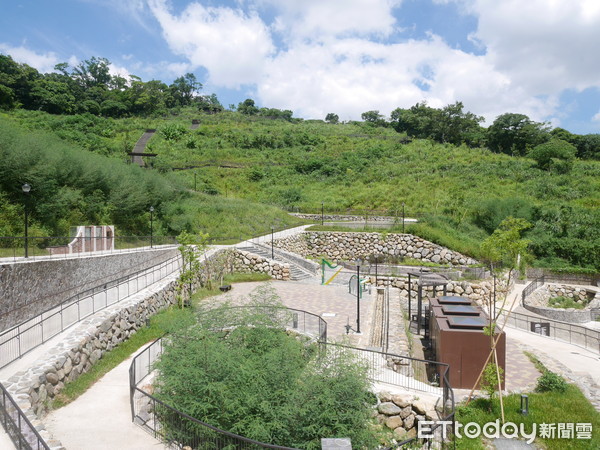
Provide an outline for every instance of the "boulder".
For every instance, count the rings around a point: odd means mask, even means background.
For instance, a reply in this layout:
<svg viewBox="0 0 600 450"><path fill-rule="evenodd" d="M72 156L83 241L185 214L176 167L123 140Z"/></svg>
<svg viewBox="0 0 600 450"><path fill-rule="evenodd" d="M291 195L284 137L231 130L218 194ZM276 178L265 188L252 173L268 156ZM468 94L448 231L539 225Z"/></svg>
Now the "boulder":
<svg viewBox="0 0 600 450"><path fill-rule="evenodd" d="M393 403L391 402L385 402L378 405L378 411L383 414L390 416L397 415L401 413L401 409Z"/></svg>

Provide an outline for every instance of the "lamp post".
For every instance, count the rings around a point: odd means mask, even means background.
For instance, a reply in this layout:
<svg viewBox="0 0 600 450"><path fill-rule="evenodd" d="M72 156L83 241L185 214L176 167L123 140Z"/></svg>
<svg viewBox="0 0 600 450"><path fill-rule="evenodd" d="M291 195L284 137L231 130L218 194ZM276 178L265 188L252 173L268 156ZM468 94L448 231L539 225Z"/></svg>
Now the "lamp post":
<svg viewBox="0 0 600 450"><path fill-rule="evenodd" d="M323 227L324 223L324 202L322 202L322 206L321 210L322 208L321 215L321 224Z"/></svg>
<svg viewBox="0 0 600 450"><path fill-rule="evenodd" d="M357 298L357 329L356 331L358 335L360 332L360 268L361 260L357 258L357 294L356 292Z"/></svg>
<svg viewBox="0 0 600 450"><path fill-rule="evenodd" d="M406 203L402 202L402 232L404 235L405 231L405 204Z"/></svg>
<svg viewBox="0 0 600 450"><path fill-rule="evenodd" d="M274 259L274 227L272 224L271 229L271 237L272 237L271 241L272 259Z"/></svg>
<svg viewBox="0 0 600 450"><path fill-rule="evenodd" d="M153 248L153 217L154 207L152 206L151 205L149 209L150 213L150 223L151 227L150 238L150 247Z"/></svg>
<svg viewBox="0 0 600 450"><path fill-rule="evenodd" d="M24 227L25 235L25 241L24 245L25 253L25 258L28 258L28 215L27 200L27 196L31 190L31 186L27 183L26 183L22 185L22 190L26 197L25 196L24 209L24 221L25 229Z"/></svg>

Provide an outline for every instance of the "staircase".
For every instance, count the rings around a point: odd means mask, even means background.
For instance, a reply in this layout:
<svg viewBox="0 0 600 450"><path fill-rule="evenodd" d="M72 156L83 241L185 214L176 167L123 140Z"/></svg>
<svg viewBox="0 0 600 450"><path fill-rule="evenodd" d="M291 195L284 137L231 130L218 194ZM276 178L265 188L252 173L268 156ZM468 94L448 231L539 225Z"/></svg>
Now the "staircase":
<svg viewBox="0 0 600 450"><path fill-rule="evenodd" d="M275 249L274 256L274 260L277 261L288 264L290 269L290 279L293 281L301 281L314 277L313 273L287 258ZM238 250L252 253L268 259L273 259L270 247L254 244L250 244L243 247L237 247Z"/></svg>

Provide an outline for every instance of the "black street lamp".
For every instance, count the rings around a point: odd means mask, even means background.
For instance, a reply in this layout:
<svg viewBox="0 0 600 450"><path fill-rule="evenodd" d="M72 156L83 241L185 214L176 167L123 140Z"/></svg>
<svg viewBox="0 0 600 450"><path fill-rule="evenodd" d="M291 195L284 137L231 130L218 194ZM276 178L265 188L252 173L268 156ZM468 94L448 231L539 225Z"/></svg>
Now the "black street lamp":
<svg viewBox="0 0 600 450"><path fill-rule="evenodd" d="M27 183L26 183L22 185L22 190L26 197L25 196L24 209L24 214L25 236L25 241L24 245L25 253L25 258L28 258L28 215L27 200L27 196L31 190L31 186Z"/></svg>
<svg viewBox="0 0 600 450"><path fill-rule="evenodd" d="M324 202L322 202L321 220L321 224L323 227L324 223Z"/></svg>
<svg viewBox="0 0 600 450"><path fill-rule="evenodd" d="M357 294L356 292L357 298L357 329L356 331L359 335L360 331L360 268L361 260L357 258Z"/></svg>
<svg viewBox="0 0 600 450"><path fill-rule="evenodd" d="M274 259L274 227L272 224L271 229L271 234L272 238L271 241L272 259Z"/></svg>
<svg viewBox="0 0 600 450"><path fill-rule="evenodd" d="M150 247L153 248L153 217L154 207L152 206L151 205L149 209L150 213L150 223L151 227L150 234Z"/></svg>
<svg viewBox="0 0 600 450"><path fill-rule="evenodd" d="M406 203L402 202L402 232L404 235L405 231L405 204Z"/></svg>

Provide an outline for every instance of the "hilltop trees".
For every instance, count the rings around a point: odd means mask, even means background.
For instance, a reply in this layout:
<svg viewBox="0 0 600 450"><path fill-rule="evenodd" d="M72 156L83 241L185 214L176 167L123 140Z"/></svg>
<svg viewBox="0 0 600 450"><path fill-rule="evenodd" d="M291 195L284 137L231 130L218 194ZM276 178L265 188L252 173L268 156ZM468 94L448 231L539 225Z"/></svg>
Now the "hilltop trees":
<svg viewBox="0 0 600 450"><path fill-rule="evenodd" d="M337 124L339 121L339 117L337 114L333 113L328 113L325 118L325 121L331 124Z"/></svg>
<svg viewBox="0 0 600 450"><path fill-rule="evenodd" d="M40 110L55 114L77 114L87 112L108 117L121 117L131 115L152 115L163 114L168 108L189 106L198 102L200 110L221 111L222 107L215 96L199 96L202 85L191 72L175 79L169 86L158 80L142 81L139 77L132 75L127 78L110 73L111 62L105 58L93 57L71 68L67 62L55 65L55 72L43 74L28 65L15 62L10 56L0 54L0 108L9 109L20 107L27 109Z"/></svg>
<svg viewBox="0 0 600 450"><path fill-rule="evenodd" d="M487 140L488 146L492 151L517 156L524 156L528 150L548 140L549 138L549 129L547 125L530 120L525 114L506 113L497 117L493 124L488 128L487 135Z"/></svg>
<svg viewBox="0 0 600 450"><path fill-rule="evenodd" d="M441 143L450 143L458 145L465 143L470 146L482 145L485 130L479 125L484 119L472 113L463 111L464 106L460 101L440 109L429 107L426 102L420 102L408 109L396 108L391 114L391 123L393 128L400 132L406 132L409 136L424 139L431 139Z"/></svg>
<svg viewBox="0 0 600 450"><path fill-rule="evenodd" d="M577 151L576 147L568 142L560 139L553 139L545 143L538 145L529 151L527 156L533 159L537 162L539 168L543 170L553 170L559 173L566 173L570 171Z"/></svg>

